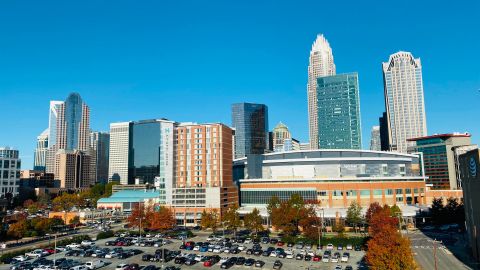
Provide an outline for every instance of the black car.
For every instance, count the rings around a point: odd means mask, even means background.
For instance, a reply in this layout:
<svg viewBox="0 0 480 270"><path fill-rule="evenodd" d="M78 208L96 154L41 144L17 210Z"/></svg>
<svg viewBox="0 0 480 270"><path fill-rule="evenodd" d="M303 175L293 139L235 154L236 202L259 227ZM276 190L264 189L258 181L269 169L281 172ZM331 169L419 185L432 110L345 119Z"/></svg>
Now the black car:
<svg viewBox="0 0 480 270"><path fill-rule="evenodd" d="M221 265L221 269L228 269L234 265L234 264L229 258L228 260L222 263Z"/></svg>
<svg viewBox="0 0 480 270"><path fill-rule="evenodd" d="M121 252L120 254L119 252L117 258L120 259L125 259L130 257L130 254L125 252Z"/></svg>
<svg viewBox="0 0 480 270"><path fill-rule="evenodd" d="M311 261L312 260L312 256L311 256L307 254L307 255L304 256L304 260L307 261Z"/></svg>
<svg viewBox="0 0 480 270"><path fill-rule="evenodd" d="M271 252L272 251L266 250L264 252L263 250L262 256L266 257L270 256Z"/></svg>
<svg viewBox="0 0 480 270"><path fill-rule="evenodd" d="M140 268L140 266L138 264L134 263L132 264L130 264L127 268L127 270L139 270Z"/></svg>
<svg viewBox="0 0 480 270"><path fill-rule="evenodd" d="M285 252L281 252L276 256L279 258L286 258L286 253Z"/></svg>
<svg viewBox="0 0 480 270"><path fill-rule="evenodd" d="M186 265L190 266L195 264L198 262L194 259L188 259L185 261L185 265Z"/></svg>
<svg viewBox="0 0 480 270"><path fill-rule="evenodd" d="M361 251L362 250L360 246L356 245L358 246L355 246L354 250L357 251Z"/></svg>
<svg viewBox="0 0 480 270"><path fill-rule="evenodd" d="M278 243L278 239L273 238L271 239L270 240L270 244L273 244L274 245Z"/></svg>
<svg viewBox="0 0 480 270"><path fill-rule="evenodd" d="M276 260L273 265L273 269L281 269L283 265L281 261L277 260Z"/></svg>
<svg viewBox="0 0 480 270"><path fill-rule="evenodd" d="M246 260L244 264L246 266L253 266L255 264L255 260L251 258L250 258Z"/></svg>
<svg viewBox="0 0 480 270"><path fill-rule="evenodd" d="M353 267L349 265L345 267L345 270L353 270Z"/></svg>
<svg viewBox="0 0 480 270"><path fill-rule="evenodd" d="M142 261L150 261L152 259L153 255L149 254L146 254L142 256Z"/></svg>
<svg viewBox="0 0 480 270"><path fill-rule="evenodd" d="M238 257L237 262L236 260L236 265L244 265L246 260L246 258L244 257Z"/></svg>
<svg viewBox="0 0 480 270"><path fill-rule="evenodd" d="M177 257L176 259L175 257L174 263L177 264L184 264L186 260L186 258L182 257Z"/></svg>
<svg viewBox="0 0 480 270"><path fill-rule="evenodd" d="M252 255L253 253L253 249L247 249L246 252L247 255Z"/></svg>
<svg viewBox="0 0 480 270"><path fill-rule="evenodd" d="M180 270L180 268L178 267L173 266L169 266L164 269L166 270Z"/></svg>
<svg viewBox="0 0 480 270"><path fill-rule="evenodd" d="M259 256L264 252L260 249L257 249L253 251L253 254L257 256Z"/></svg>
<svg viewBox="0 0 480 270"><path fill-rule="evenodd" d="M149 265L145 267L141 270L157 270L157 267L153 265Z"/></svg>

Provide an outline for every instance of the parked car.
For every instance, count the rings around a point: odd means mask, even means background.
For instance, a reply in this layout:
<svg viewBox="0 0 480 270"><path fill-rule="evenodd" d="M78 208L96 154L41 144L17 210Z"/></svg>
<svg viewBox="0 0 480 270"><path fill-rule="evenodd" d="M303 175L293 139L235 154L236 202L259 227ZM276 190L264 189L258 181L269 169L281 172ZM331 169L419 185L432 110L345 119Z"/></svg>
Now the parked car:
<svg viewBox="0 0 480 270"><path fill-rule="evenodd" d="M87 261L85 264L85 265L88 269L93 270L102 267L106 265L106 262L102 260L94 260L90 261Z"/></svg>
<svg viewBox="0 0 480 270"><path fill-rule="evenodd" d="M246 260L244 264L244 266L253 266L255 264L255 260L251 258L250 258Z"/></svg>
<svg viewBox="0 0 480 270"><path fill-rule="evenodd" d="M124 263L117 265L115 269L116 270L126 270L128 266L127 264L122 264Z"/></svg>
<svg viewBox="0 0 480 270"><path fill-rule="evenodd" d="M258 261L255 261L255 267L260 268L262 268L265 264L266 263L260 260L256 260Z"/></svg>
<svg viewBox="0 0 480 270"><path fill-rule="evenodd" d="M283 265L281 261L280 260L276 260L273 265L273 269L281 269Z"/></svg>
<svg viewBox="0 0 480 270"><path fill-rule="evenodd" d="M348 262L350 255L348 252L344 252L341 258L341 262Z"/></svg>

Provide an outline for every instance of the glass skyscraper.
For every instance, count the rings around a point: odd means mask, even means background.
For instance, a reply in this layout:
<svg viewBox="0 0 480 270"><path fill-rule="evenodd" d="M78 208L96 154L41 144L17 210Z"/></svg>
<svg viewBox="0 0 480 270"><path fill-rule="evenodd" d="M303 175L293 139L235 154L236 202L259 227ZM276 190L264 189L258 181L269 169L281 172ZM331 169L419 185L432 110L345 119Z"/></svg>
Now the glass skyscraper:
<svg viewBox="0 0 480 270"><path fill-rule="evenodd" d="M153 184L156 176L160 182L165 182L170 188L173 175L173 142L174 122L162 119L155 119L153 120L143 120L135 122L117 123L111 124L110 135L110 156L109 177L111 181L118 181L122 184L149 183Z"/></svg>
<svg viewBox="0 0 480 270"><path fill-rule="evenodd" d="M265 104L243 103L237 103L232 105L232 125L235 129L235 158L241 158L251 154L263 154L268 147L269 143L268 120L268 108Z"/></svg>
<svg viewBox="0 0 480 270"><path fill-rule="evenodd" d="M360 108L359 94L358 73L347 73L330 76L320 77L317 80L317 101L319 145L320 149L361 149L361 131Z"/></svg>

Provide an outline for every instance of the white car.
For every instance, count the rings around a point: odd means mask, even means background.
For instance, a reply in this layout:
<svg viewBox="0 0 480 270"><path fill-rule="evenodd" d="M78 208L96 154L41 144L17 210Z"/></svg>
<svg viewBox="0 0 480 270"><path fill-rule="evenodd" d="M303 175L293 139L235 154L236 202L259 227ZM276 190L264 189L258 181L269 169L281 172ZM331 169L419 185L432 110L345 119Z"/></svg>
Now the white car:
<svg viewBox="0 0 480 270"><path fill-rule="evenodd" d="M347 244L346 246L346 250L353 250L353 246L351 244Z"/></svg>
<svg viewBox="0 0 480 270"><path fill-rule="evenodd" d="M109 259L114 258L118 256L118 253L114 251L110 251L109 253L105 255L105 258Z"/></svg>
<svg viewBox="0 0 480 270"><path fill-rule="evenodd" d="M246 248L247 247L243 245L239 245L238 248L239 251L244 251Z"/></svg>
<svg viewBox="0 0 480 270"><path fill-rule="evenodd" d="M229 259L228 257L224 257L220 259L219 264L220 265L225 262Z"/></svg>
<svg viewBox="0 0 480 270"><path fill-rule="evenodd" d="M271 252L269 257L277 257L278 255L276 251L273 251Z"/></svg>
<svg viewBox="0 0 480 270"><path fill-rule="evenodd" d="M128 268L128 265L126 264L120 264L116 266L115 270L124 270Z"/></svg>
<svg viewBox="0 0 480 270"><path fill-rule="evenodd" d="M246 244L250 244L252 241L252 239L250 238L246 238L244 242Z"/></svg>
<svg viewBox="0 0 480 270"><path fill-rule="evenodd" d="M333 244L327 244L327 250L333 250L334 248Z"/></svg>
<svg viewBox="0 0 480 270"><path fill-rule="evenodd" d="M350 257L346 254L343 254L341 258L341 262L348 262L349 258Z"/></svg>
<svg viewBox="0 0 480 270"><path fill-rule="evenodd" d="M76 265L78 266L74 266L69 269L71 270L88 270L88 268L84 265Z"/></svg>
<svg viewBox="0 0 480 270"><path fill-rule="evenodd" d="M206 240L209 241L213 241L215 238L215 236L213 235L211 235L207 237Z"/></svg>
<svg viewBox="0 0 480 270"><path fill-rule="evenodd" d="M150 234L146 234L147 239L148 238L151 238L153 236Z"/></svg>
<svg viewBox="0 0 480 270"><path fill-rule="evenodd" d="M33 268L33 270L50 270L53 269L49 266L45 265L40 265L37 267Z"/></svg>
<svg viewBox="0 0 480 270"><path fill-rule="evenodd" d="M85 265L88 269L93 270L99 268L100 268L106 265L106 262L102 260L92 260L94 261L89 261L85 263Z"/></svg>
<svg viewBox="0 0 480 270"><path fill-rule="evenodd" d="M328 263L330 260L330 256L326 255L323 255L322 258L322 262L324 262Z"/></svg>
<svg viewBox="0 0 480 270"><path fill-rule="evenodd" d="M25 261L29 259L29 257L24 255L21 255L11 258L16 261L21 262Z"/></svg>
<svg viewBox="0 0 480 270"><path fill-rule="evenodd" d="M294 253L292 252L286 252L286 258L289 259L293 259L294 257Z"/></svg>
<svg viewBox="0 0 480 270"><path fill-rule="evenodd" d="M91 246L95 244L93 241L85 240L81 242L81 246Z"/></svg>
<svg viewBox="0 0 480 270"><path fill-rule="evenodd" d="M196 255L194 259L196 260L194 261L201 262L201 260L206 256L202 255Z"/></svg>
<svg viewBox="0 0 480 270"><path fill-rule="evenodd" d="M81 244L76 243L72 243L68 245L65 247L72 249L80 248L81 246Z"/></svg>
<svg viewBox="0 0 480 270"><path fill-rule="evenodd" d="M333 255L330 260L332 263L338 263L339 261L339 257L338 257L334 255Z"/></svg>
<svg viewBox="0 0 480 270"><path fill-rule="evenodd" d="M312 257L316 255L315 252L316 251L310 250L307 252L307 255L312 256Z"/></svg>
<svg viewBox="0 0 480 270"><path fill-rule="evenodd" d="M32 251L31 251L27 253L25 253L25 256L37 258L43 257L44 255L44 254L43 250L39 249L37 249Z"/></svg>

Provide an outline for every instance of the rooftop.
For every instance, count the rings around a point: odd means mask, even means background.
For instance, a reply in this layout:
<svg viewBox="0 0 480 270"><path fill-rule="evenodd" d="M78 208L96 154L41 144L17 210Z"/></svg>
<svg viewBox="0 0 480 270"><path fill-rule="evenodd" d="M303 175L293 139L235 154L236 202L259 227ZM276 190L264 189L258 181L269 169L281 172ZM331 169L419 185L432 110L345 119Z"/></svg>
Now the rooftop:
<svg viewBox="0 0 480 270"><path fill-rule="evenodd" d="M468 133L460 133L454 132L456 133L437 134L432 135L428 136L413 138L407 139L407 141L415 141L428 139L435 138L444 138L442 139L453 137L470 137L472 136Z"/></svg>
<svg viewBox="0 0 480 270"><path fill-rule="evenodd" d="M153 199L158 198L160 197L160 193L159 191L151 190L123 190L113 193L111 196L107 198L102 198L98 200L99 203L103 203L124 202L137 202L142 201L146 199Z"/></svg>

